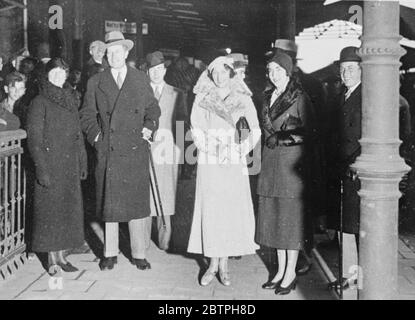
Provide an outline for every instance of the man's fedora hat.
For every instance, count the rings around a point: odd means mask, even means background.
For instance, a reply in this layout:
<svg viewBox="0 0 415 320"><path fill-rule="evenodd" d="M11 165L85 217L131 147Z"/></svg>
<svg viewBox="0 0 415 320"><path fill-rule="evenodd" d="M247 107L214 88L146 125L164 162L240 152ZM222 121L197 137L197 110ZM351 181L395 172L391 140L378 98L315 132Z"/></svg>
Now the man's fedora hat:
<svg viewBox="0 0 415 320"><path fill-rule="evenodd" d="M358 48L353 46L348 46L350 47L346 47L341 50L339 63L346 62L361 62L361 57L357 54L358 50Z"/></svg>
<svg viewBox="0 0 415 320"><path fill-rule="evenodd" d="M110 31L112 32L108 32L105 36L105 41L106 47L107 49L112 46L119 45L125 46L129 52L133 48L134 44L135 43L131 40L127 39L126 40L122 32L118 31Z"/></svg>
<svg viewBox="0 0 415 320"><path fill-rule="evenodd" d="M266 57L271 57L277 53L280 52L287 54L292 58L294 62L297 60L303 60L298 58L297 57L298 47L295 41L287 39L276 39L274 43L274 47L264 55L268 56Z"/></svg>
<svg viewBox="0 0 415 320"><path fill-rule="evenodd" d="M146 58L147 68L149 69L158 65L163 64L167 67L170 63L170 61L165 59L162 52L158 51L157 51L147 54Z"/></svg>
<svg viewBox="0 0 415 320"><path fill-rule="evenodd" d="M298 48L295 42L291 40L285 39L277 39L274 44L274 48L297 53L298 49Z"/></svg>

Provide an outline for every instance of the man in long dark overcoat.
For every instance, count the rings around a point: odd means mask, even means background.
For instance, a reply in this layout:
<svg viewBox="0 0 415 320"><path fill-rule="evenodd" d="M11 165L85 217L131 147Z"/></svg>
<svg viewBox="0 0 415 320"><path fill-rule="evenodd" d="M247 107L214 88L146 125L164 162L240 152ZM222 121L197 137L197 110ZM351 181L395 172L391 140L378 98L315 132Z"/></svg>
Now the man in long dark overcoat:
<svg viewBox="0 0 415 320"><path fill-rule="evenodd" d="M128 222L129 227L132 258L132 262L141 270L149 269L150 265L145 258L145 218L150 215L149 195L149 151L148 140L153 132L158 128L158 120L160 116L160 109L146 75L142 72L126 66L126 60L133 45L132 40L125 40L122 32L109 32L106 36L107 55L110 68L94 76L88 81L87 88L81 113L81 122L83 130L90 144L94 146L97 152L97 165L95 170L97 195L97 208L105 223L105 233L104 258L100 263L101 270L112 269L117 260L118 250L118 222Z"/></svg>
<svg viewBox="0 0 415 320"><path fill-rule="evenodd" d="M349 278L352 265L357 265L357 253L359 232L360 212L360 199L357 192L360 188L360 181L351 170L350 167L361 153L361 149L359 141L361 137L362 101L360 56L357 55L358 47L345 47L340 54L340 73L342 81L346 88L342 96L338 112L338 157L337 161L339 174L343 185L342 203L343 227L343 277Z"/></svg>

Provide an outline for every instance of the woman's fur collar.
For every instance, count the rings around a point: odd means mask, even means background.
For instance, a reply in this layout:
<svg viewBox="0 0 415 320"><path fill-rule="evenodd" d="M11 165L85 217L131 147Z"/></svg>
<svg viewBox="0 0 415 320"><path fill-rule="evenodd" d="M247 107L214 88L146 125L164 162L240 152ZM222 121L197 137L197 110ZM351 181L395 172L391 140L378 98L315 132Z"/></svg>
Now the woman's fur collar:
<svg viewBox="0 0 415 320"><path fill-rule="evenodd" d="M290 80L285 91L275 101L271 107L270 105L271 97L274 90L274 87L265 91L264 94L264 100L262 114L262 124L265 130L272 134L277 131L272 127L272 122L280 116L296 102L298 97L304 91L299 81L294 77L290 79Z"/></svg>
<svg viewBox="0 0 415 320"><path fill-rule="evenodd" d="M75 91L73 89L63 88L57 87L47 80L45 80L41 87L41 95L54 103L67 110L73 112L77 112L79 108L80 102L77 96Z"/></svg>

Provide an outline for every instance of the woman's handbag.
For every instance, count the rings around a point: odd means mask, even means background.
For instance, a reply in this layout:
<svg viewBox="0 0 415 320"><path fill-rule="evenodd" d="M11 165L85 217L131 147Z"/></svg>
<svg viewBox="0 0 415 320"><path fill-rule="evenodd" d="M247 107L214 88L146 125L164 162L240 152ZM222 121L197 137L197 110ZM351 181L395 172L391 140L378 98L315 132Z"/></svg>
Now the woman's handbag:
<svg viewBox="0 0 415 320"><path fill-rule="evenodd" d="M250 131L249 123L248 123L247 119L243 116L242 115L236 123L235 142L239 144L240 144L245 140L248 138Z"/></svg>

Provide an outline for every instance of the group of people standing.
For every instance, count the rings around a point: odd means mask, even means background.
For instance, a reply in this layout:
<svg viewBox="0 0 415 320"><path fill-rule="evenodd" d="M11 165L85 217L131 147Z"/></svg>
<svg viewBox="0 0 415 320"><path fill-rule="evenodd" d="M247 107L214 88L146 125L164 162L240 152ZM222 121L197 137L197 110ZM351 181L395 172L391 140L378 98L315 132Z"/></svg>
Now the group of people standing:
<svg viewBox="0 0 415 320"><path fill-rule="evenodd" d="M253 254L261 245L277 249L278 271L261 287L274 290L276 294L288 294L295 288L297 280L296 268L299 254L311 240L309 231L312 181L316 163L313 159L319 136L316 104L306 91L293 58L287 48L295 48L293 41L281 40L268 59L266 66L267 86L259 112L253 103L251 91L244 81L248 60L240 53L215 58L200 76L193 90L195 98L189 115L184 92L165 82L167 62L159 51L147 54L147 74L127 65L127 57L134 44L117 31L106 33L105 42L95 41L90 46L91 59L82 75L82 97L66 85L69 67L61 58L53 58L44 64L44 76L38 93L27 110L26 128L28 135L28 148L34 164L35 176L32 251L47 252L49 273L53 275L61 270L70 272L78 270L65 257L64 250L81 246L84 241L84 214L81 183L91 173L95 176L96 209L105 225L104 252L99 264L101 270L111 270L117 264L119 223L128 222L131 250L131 263L141 270L151 269L151 263L145 258L150 241L152 217L157 215L158 247L168 250L172 231L170 218L175 212L178 165L185 152L176 142L176 124L189 118L193 141L197 149L197 172L194 210L187 252L201 254L211 261L200 282L203 287L209 285L218 273L223 286L232 285L227 258ZM337 142L347 158L342 163L343 186L354 188L348 195L356 196L356 180L347 168L359 153L360 121L359 96L360 82L355 75L361 69L355 47L342 50L340 62L341 77L348 90L344 99L345 109L339 112L339 138ZM256 192L258 199L258 214L255 218L247 159L251 152L262 145L261 165ZM94 151L93 172L89 168L84 136ZM17 87L20 79L8 81L8 92ZM150 156L154 161L154 173L150 168ZM13 123L4 116L4 122ZM160 187L160 193L153 191Z"/></svg>

